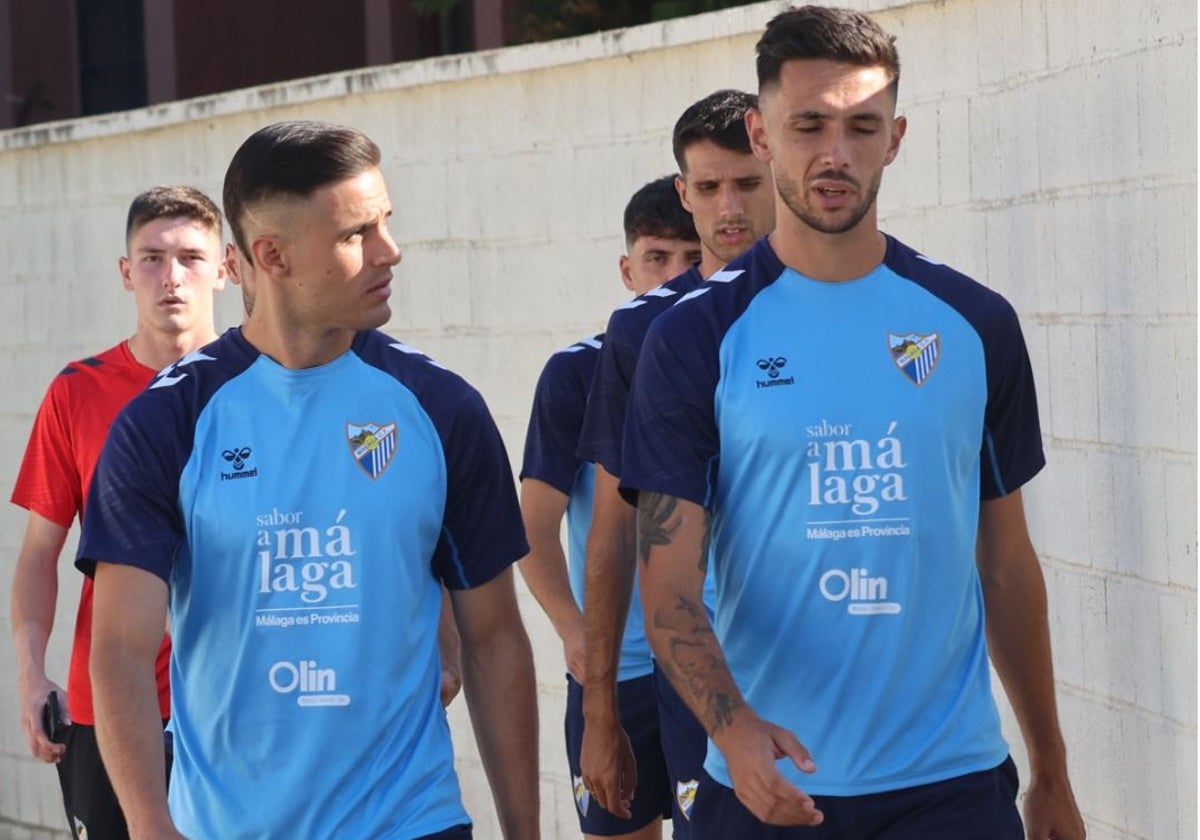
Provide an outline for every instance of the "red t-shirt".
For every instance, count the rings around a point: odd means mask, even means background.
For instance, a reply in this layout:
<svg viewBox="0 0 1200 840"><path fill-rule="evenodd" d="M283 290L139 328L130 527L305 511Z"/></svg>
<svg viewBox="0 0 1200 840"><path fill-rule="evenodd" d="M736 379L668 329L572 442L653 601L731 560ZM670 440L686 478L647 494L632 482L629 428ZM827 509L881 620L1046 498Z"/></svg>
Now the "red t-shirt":
<svg viewBox="0 0 1200 840"><path fill-rule="evenodd" d="M69 529L73 520L82 517L92 476L111 423L127 402L146 388L156 372L135 360L126 341L97 355L71 363L52 381L38 411L11 499L12 502ZM69 715L74 722L95 725L89 672L93 587L92 578L84 577L76 624L67 685ZM156 672L161 716L166 720L170 710L169 679L170 640L165 634L157 657Z"/></svg>

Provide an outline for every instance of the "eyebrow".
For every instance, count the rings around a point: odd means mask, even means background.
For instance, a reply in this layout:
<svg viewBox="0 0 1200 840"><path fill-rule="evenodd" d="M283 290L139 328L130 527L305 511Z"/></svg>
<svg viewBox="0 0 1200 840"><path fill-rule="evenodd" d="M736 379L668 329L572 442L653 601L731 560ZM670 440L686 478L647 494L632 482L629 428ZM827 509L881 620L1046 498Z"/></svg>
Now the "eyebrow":
<svg viewBox="0 0 1200 840"><path fill-rule="evenodd" d="M792 114L788 121L821 121L831 119L831 115L818 111L810 110ZM847 118L852 121L879 123L883 123L883 118L878 113L853 113Z"/></svg>
<svg viewBox="0 0 1200 840"><path fill-rule="evenodd" d="M354 223L339 231L338 237L342 238L364 230L372 226L385 222L392 217L394 210L390 207L380 214Z"/></svg>
<svg viewBox="0 0 1200 840"><path fill-rule="evenodd" d="M167 253L171 249L155 246L141 246L135 249L135 253L140 254L154 255ZM177 249L179 253L186 255L204 255L207 253L206 249L200 248L186 247Z"/></svg>

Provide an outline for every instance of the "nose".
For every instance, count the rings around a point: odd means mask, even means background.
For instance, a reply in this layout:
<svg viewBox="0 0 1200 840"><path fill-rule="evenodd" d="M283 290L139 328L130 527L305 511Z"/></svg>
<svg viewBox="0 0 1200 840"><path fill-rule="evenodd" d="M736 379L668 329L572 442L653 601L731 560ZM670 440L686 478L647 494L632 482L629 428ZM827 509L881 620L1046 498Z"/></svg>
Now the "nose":
<svg viewBox="0 0 1200 840"><path fill-rule="evenodd" d="M720 188L718 199L718 210L721 216L725 217L742 215L744 211L743 195L734 183L723 183Z"/></svg>
<svg viewBox="0 0 1200 840"><path fill-rule="evenodd" d="M398 265L402 259L402 254L397 244L391 234L389 229L386 225L381 228L381 253L374 258L373 262L377 267L392 266Z"/></svg>
<svg viewBox="0 0 1200 840"><path fill-rule="evenodd" d="M168 263L168 269L164 274L163 281L164 287L169 289L176 288L184 285L186 276L186 268L178 258L171 258Z"/></svg>
<svg viewBox="0 0 1200 840"><path fill-rule="evenodd" d="M827 134L829 139L823 154L825 165L837 169L848 167L849 163L849 151L848 139L843 131L832 131Z"/></svg>

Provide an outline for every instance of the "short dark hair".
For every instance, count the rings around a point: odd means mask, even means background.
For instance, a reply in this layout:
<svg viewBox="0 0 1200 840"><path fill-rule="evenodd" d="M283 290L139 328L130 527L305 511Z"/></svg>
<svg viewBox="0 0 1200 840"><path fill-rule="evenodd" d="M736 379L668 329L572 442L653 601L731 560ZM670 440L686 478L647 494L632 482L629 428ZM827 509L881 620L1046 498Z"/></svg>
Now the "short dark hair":
<svg viewBox="0 0 1200 840"><path fill-rule="evenodd" d="M624 228L627 247L631 246L638 238L648 236L689 241L699 241L692 216L683 206L675 186L675 175L668 175L645 184L632 195L624 211Z"/></svg>
<svg viewBox="0 0 1200 840"><path fill-rule="evenodd" d="M757 45L757 73L760 93L779 84L783 63L797 59L823 59L863 67L882 67L887 73L893 98L897 96L900 71L900 63L894 36L889 35L871 18L859 12L846 9L810 5L789 9L770 20Z"/></svg>
<svg viewBox="0 0 1200 840"><path fill-rule="evenodd" d="M222 212L209 197L199 190L190 186L157 186L138 194L131 203L127 215L125 235L127 244L134 232L148 223L160 219L185 218L195 221L208 228L220 238L222 227Z"/></svg>
<svg viewBox="0 0 1200 840"><path fill-rule="evenodd" d="M673 153L681 173L686 174L685 149L698 142L708 140L727 150L741 152L748 155L752 153L745 123L745 114L750 110L757 107L757 95L736 90L724 89L710 94L687 108L676 122L673 132Z"/></svg>
<svg viewBox="0 0 1200 840"><path fill-rule="evenodd" d="M271 124L257 131L244 141L232 158L224 180L223 203L235 242L244 255L250 256L241 221L248 206L282 196L304 198L325 185L353 177L378 166L381 159L379 147L358 129L316 121L299 120Z"/></svg>

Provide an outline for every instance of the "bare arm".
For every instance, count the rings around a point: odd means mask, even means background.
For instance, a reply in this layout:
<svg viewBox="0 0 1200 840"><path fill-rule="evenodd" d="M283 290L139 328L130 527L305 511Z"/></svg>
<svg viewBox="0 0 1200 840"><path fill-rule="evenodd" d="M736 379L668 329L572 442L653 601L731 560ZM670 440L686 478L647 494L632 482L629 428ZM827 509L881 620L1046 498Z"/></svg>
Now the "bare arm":
<svg viewBox="0 0 1200 840"><path fill-rule="evenodd" d="M567 561L563 551L560 535L561 524L569 503L569 496L548 484L536 479L526 478L521 483L520 505L530 551L519 563L520 570L530 590L547 615L563 644L567 670L580 683L584 679L583 615L575 601L570 586Z"/></svg>
<svg viewBox="0 0 1200 840"><path fill-rule="evenodd" d="M442 602L438 628L438 645L441 664L441 683L440 694L443 707L448 706L458 694L462 686L461 667L461 644L454 618L452 604L448 591L442 588Z"/></svg>
<svg viewBox="0 0 1200 840"><path fill-rule="evenodd" d="M1078 840L1086 835L1068 777L1066 753L1057 715L1044 579L1026 525L1020 490L1002 498L986 501L981 506L977 550L977 562L985 600L987 636L991 658L1016 715L1029 754L1031 779L1025 803L1026 832L1030 840Z"/></svg>
<svg viewBox="0 0 1200 840"><path fill-rule="evenodd" d="M153 574L134 567L98 563L95 576L93 630L90 674L93 686L97 735L102 757L130 829L131 840L178 837L167 808L163 739L156 683L155 663L167 614L168 589L164 581Z"/></svg>
<svg viewBox="0 0 1200 840"><path fill-rule="evenodd" d="M474 589L451 591L455 616L462 638L464 687L477 743L496 805L503 835L509 840L539 838L539 808L537 714L532 653L517 605L511 569L507 569L491 581Z"/></svg>
<svg viewBox="0 0 1200 840"><path fill-rule="evenodd" d="M55 616L58 587L58 562L68 529L30 510L14 574L12 589L12 628L17 660L21 724L33 755L43 761L52 762L59 761L65 752L65 746L50 741L42 730L41 711L50 691L57 691L66 716L67 699L65 691L46 676L45 655Z"/></svg>
<svg viewBox="0 0 1200 840"><path fill-rule="evenodd" d="M635 574L636 513L618 492L619 479L596 463L592 522L586 545L584 611L585 661L583 703L585 725L581 750L581 767L585 784L601 807L623 819L631 816L630 805L637 782L636 762L628 738L620 722L617 698L617 683L621 643L633 590Z"/></svg>
<svg viewBox="0 0 1200 840"><path fill-rule="evenodd" d="M810 755L793 733L759 718L745 701L732 676L703 604L703 587L707 564L710 522L707 511L695 503L663 494L643 492L639 499L637 526L642 596L648 636L661 668L724 755L738 799L762 822L780 825L817 825L824 819L811 798L787 781L774 762L786 756L803 772L816 770Z"/></svg>

